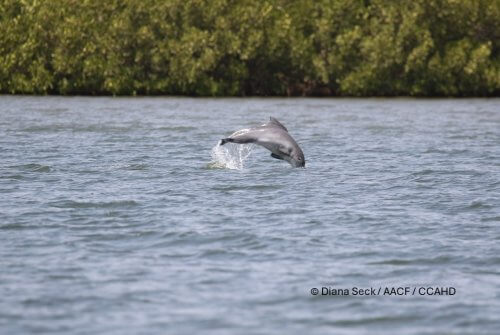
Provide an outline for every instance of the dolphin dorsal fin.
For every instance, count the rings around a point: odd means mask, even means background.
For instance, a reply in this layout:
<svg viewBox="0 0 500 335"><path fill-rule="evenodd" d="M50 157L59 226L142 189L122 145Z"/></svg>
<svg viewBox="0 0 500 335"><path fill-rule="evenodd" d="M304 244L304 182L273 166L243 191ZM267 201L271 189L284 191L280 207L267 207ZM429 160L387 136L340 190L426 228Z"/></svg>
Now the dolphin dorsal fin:
<svg viewBox="0 0 500 335"><path fill-rule="evenodd" d="M283 129L288 132L287 128L282 124L275 118L271 116L270 119L269 124L272 124L277 126Z"/></svg>

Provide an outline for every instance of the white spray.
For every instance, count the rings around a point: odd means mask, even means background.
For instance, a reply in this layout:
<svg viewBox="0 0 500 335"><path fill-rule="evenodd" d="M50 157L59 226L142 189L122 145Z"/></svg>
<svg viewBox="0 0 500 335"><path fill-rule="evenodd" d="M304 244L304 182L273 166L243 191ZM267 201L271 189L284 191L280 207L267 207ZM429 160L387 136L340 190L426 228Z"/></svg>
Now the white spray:
<svg viewBox="0 0 500 335"><path fill-rule="evenodd" d="M208 165L211 167L220 168L235 169L239 170L243 169L245 160L248 158L251 153L254 146L253 144L236 144L228 143L223 146L218 144L211 149L212 162Z"/></svg>

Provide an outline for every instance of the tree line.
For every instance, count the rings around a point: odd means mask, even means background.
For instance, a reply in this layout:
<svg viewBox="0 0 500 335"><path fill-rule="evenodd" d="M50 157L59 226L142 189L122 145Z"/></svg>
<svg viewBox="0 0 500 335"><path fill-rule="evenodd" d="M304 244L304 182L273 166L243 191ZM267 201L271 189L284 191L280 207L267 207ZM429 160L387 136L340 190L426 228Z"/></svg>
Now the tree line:
<svg viewBox="0 0 500 335"><path fill-rule="evenodd" d="M198 0L0 0L0 93L27 94L153 95L238 96L261 95L364 96L500 96L500 0Z"/></svg>

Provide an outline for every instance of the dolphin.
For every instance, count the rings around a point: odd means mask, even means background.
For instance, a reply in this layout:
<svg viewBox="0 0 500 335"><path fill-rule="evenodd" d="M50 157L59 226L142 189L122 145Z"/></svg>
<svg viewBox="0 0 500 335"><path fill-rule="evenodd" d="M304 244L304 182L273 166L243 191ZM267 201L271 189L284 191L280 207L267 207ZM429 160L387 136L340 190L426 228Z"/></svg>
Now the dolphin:
<svg viewBox="0 0 500 335"><path fill-rule="evenodd" d="M305 160L303 152L297 143L290 135L286 127L273 117L270 117L270 121L260 126L246 129L238 130L228 137L220 140L219 144L224 146L227 142L241 144L254 143L262 146L270 151L271 151L271 157L286 161L295 167L305 167Z"/></svg>

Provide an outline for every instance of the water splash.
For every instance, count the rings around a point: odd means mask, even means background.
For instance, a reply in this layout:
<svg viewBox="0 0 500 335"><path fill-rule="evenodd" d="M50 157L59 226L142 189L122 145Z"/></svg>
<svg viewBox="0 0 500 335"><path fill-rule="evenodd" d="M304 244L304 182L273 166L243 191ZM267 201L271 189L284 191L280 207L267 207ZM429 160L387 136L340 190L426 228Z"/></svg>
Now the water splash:
<svg viewBox="0 0 500 335"><path fill-rule="evenodd" d="M212 160L209 164L209 168L220 168L235 169L240 170L244 168L244 162L250 155L254 146L255 145L249 144L236 144L228 143L223 146L222 147L219 143L212 148L211 154Z"/></svg>

